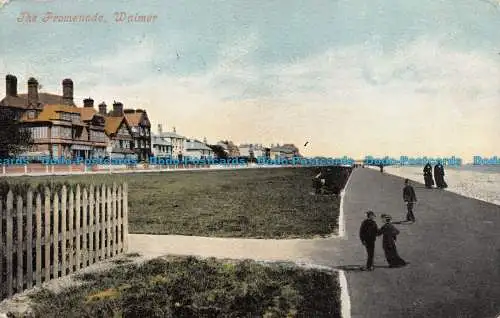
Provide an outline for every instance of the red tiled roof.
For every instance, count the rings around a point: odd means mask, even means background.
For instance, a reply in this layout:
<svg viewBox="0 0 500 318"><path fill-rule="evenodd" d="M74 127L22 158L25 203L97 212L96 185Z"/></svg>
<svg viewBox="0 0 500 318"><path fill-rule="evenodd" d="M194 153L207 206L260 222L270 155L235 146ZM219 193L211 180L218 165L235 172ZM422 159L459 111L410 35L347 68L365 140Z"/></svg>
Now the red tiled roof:
<svg viewBox="0 0 500 318"><path fill-rule="evenodd" d="M105 117L105 133L108 135L112 134L116 134L121 124L124 120L124 117Z"/></svg>
<svg viewBox="0 0 500 318"><path fill-rule="evenodd" d="M57 113L63 112L72 113L79 113L78 108L72 106L56 104L57 105L45 105L42 111L36 119L29 119L28 113L24 113L21 119L25 122L49 122L53 120L59 120Z"/></svg>
<svg viewBox="0 0 500 318"><path fill-rule="evenodd" d="M142 117L143 113L125 113L125 117L127 121L130 126L138 126L142 119Z"/></svg>

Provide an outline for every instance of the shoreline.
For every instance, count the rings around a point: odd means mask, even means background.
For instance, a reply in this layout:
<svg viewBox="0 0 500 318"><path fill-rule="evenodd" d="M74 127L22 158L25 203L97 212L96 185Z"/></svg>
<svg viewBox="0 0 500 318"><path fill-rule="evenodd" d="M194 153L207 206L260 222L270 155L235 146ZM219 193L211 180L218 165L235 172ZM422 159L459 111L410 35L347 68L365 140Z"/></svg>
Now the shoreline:
<svg viewBox="0 0 500 318"><path fill-rule="evenodd" d="M500 168L498 172L489 170L481 171L473 170L468 168L462 169L453 167L445 170L445 177L449 187L444 190L460 195L500 206L500 178ZM422 166L408 166L406 167L385 167L384 173L408 179L423 184Z"/></svg>

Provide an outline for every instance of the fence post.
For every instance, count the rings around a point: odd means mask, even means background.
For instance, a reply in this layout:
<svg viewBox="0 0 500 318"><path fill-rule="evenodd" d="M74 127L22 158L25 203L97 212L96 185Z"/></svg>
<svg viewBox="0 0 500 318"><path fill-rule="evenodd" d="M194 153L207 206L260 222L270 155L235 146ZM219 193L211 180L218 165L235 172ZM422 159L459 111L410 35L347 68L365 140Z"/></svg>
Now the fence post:
<svg viewBox="0 0 500 318"><path fill-rule="evenodd" d="M123 187L123 204L122 202L123 208L123 236L124 240L123 247L124 253L128 251L128 184L124 182Z"/></svg>
<svg viewBox="0 0 500 318"><path fill-rule="evenodd" d="M83 220L82 229L82 233L81 233L83 237L82 240L82 258L83 256L82 263L82 267L86 267L87 265L89 252L87 243L88 243L87 237L88 231L88 225L87 227L88 219L88 192L87 190L84 186L82 189L83 195L83 199L81 203L82 205L82 222Z"/></svg>
<svg viewBox="0 0 500 318"><path fill-rule="evenodd" d="M106 224L106 229L107 234L106 239L106 258L109 258L111 255L111 210L112 212L111 205L111 199L112 201L111 192L111 187L107 186L106 189L106 201L107 205Z"/></svg>
<svg viewBox="0 0 500 318"><path fill-rule="evenodd" d="M55 279L59 277L59 195L56 189L53 195L53 231L52 235L53 253L53 262L52 266L53 270L53 278Z"/></svg>
<svg viewBox="0 0 500 318"><path fill-rule="evenodd" d="M100 230L101 228L100 235L100 239L101 245L100 254L101 260L104 260L106 256L105 253L106 249L105 245L106 245L105 237L106 225L106 189L105 184L101 185L101 197L100 201L101 207L101 215Z"/></svg>
<svg viewBox="0 0 500 318"><path fill-rule="evenodd" d="M37 192L36 201L35 213L36 217L36 244L35 242L36 248L36 263L35 267L36 279L36 286L41 286L42 282L42 247L41 249L42 241L42 205L41 194Z"/></svg>
<svg viewBox="0 0 500 318"><path fill-rule="evenodd" d="M67 189L64 184L61 191L61 206L60 204L61 210L61 253L62 257L61 262L61 276L65 276L67 273L67 261L68 255L67 257L68 252L66 247L67 239Z"/></svg>
<svg viewBox="0 0 500 318"><path fill-rule="evenodd" d="M33 193L31 189L29 189L27 195L27 202L26 209L27 213L26 228L26 244L27 266L27 287L28 289L32 288L33 284L33 245L32 247L33 239Z"/></svg>
<svg viewBox="0 0 500 318"><path fill-rule="evenodd" d="M50 251L51 239L50 235L51 223L51 206L50 191L48 187L46 187L45 190L44 214L45 218L44 229L45 227L44 242L45 261L44 276L44 283L50 279Z"/></svg>
<svg viewBox="0 0 500 318"><path fill-rule="evenodd" d="M94 263L95 261L95 256L94 235L95 231L94 218L95 212L94 208L95 206L94 202L95 198L94 199L95 191L94 186L92 183L89 188L89 204L88 202L89 210L88 212L89 216L89 250L89 265Z"/></svg>
<svg viewBox="0 0 500 318"><path fill-rule="evenodd" d="M98 186L96 186L94 190L95 190L95 230L94 234L95 238L95 251L94 255L95 259L96 262L100 260L101 253L100 244L100 232L101 228L100 223L100 210L99 212L100 204L100 191Z"/></svg>
<svg viewBox="0 0 500 318"><path fill-rule="evenodd" d="M123 189L121 185L118 185L117 193L117 197L116 201L117 205L117 239L118 253L122 253L123 251L123 230L122 232L123 225L123 221L122 198L122 193Z"/></svg>
<svg viewBox="0 0 500 318"><path fill-rule="evenodd" d="M68 201L69 210L68 213L69 223L68 221L69 239L69 243L70 241L69 248L69 273L72 273L74 271L75 261L76 256L75 253L75 243L74 216L74 193L72 189L70 187L68 195L69 196Z"/></svg>
<svg viewBox="0 0 500 318"><path fill-rule="evenodd" d="M16 292L18 293L22 291L24 286L23 273L24 268L23 259L23 224L24 226L23 217L23 200L21 195L18 195L17 200L17 215L16 219L17 227L17 243L16 241L17 249L17 275L16 279L17 285Z"/></svg>
<svg viewBox="0 0 500 318"><path fill-rule="evenodd" d="M80 185L78 184L76 188L75 199L75 217L76 239L76 249L75 260L76 270L78 271L81 267L80 268L81 260L81 249L80 251L81 245L80 247L81 239L81 222L80 224L81 218L81 194Z"/></svg>
<svg viewBox="0 0 500 318"><path fill-rule="evenodd" d="M117 198L116 193L117 189L117 185L114 181L112 187L112 194L111 198L112 202L112 207L111 214L112 220L111 224L112 228L111 234L112 232L112 240L111 251L113 256L116 256L117 252L117 213L116 206L117 208L116 200Z"/></svg>
<svg viewBox="0 0 500 318"><path fill-rule="evenodd" d="M6 265L7 285L7 297L11 297L13 294L13 256L12 258L13 250L13 222L12 218L13 202L13 194L10 189L7 196L6 215Z"/></svg>

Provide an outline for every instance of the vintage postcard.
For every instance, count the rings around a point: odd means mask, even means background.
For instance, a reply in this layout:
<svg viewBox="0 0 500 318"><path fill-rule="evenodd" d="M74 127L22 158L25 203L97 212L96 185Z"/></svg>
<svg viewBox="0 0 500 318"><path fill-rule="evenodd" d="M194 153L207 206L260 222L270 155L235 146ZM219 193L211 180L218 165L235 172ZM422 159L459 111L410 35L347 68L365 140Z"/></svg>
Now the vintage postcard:
<svg viewBox="0 0 500 318"><path fill-rule="evenodd" d="M333 0L197 0L130 1L107 0L0 0L0 283L0 317L190 317L483 318L500 318L500 0L387 1Z"/></svg>

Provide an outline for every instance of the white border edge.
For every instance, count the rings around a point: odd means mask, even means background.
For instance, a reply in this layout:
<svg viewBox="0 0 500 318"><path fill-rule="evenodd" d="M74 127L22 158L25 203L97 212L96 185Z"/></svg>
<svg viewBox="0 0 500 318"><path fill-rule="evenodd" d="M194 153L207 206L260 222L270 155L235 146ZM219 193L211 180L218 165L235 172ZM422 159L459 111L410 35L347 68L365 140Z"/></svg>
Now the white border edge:
<svg viewBox="0 0 500 318"><path fill-rule="evenodd" d="M346 276L344 271L342 270L338 270L339 276L339 282L341 294L340 296L341 308L341 317L344 318L351 318L351 305L350 298L348 290L348 285Z"/></svg>
<svg viewBox="0 0 500 318"><path fill-rule="evenodd" d="M350 182L351 177L354 172L354 168L353 168L344 187L341 191L340 198L340 204L338 222L338 233L337 237L342 238L346 236L345 224L344 215L344 201L345 194Z"/></svg>

